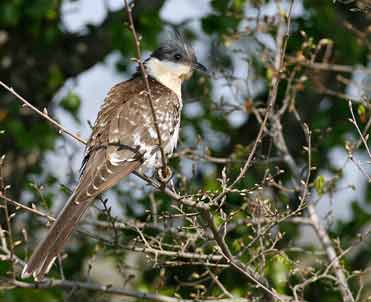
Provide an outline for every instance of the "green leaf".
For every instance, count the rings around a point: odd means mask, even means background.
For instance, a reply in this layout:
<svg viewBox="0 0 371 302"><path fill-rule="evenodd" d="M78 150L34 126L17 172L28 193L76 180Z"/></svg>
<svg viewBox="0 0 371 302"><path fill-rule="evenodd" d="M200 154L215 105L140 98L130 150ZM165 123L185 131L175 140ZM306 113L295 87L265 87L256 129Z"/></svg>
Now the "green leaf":
<svg viewBox="0 0 371 302"><path fill-rule="evenodd" d="M359 116L360 120L361 123L365 123L367 121L366 108L362 103L358 105L357 112Z"/></svg>
<svg viewBox="0 0 371 302"><path fill-rule="evenodd" d="M65 98L64 97L60 103L60 104L62 108L70 113L75 119L75 120L79 121L78 114L78 113L81 103L80 97L76 94L74 92L70 91Z"/></svg>
<svg viewBox="0 0 371 302"><path fill-rule="evenodd" d="M364 115L366 113L366 109L364 105L363 104L359 104L357 111L359 116Z"/></svg>
<svg viewBox="0 0 371 302"><path fill-rule="evenodd" d="M236 12L240 13L242 12L246 1L244 0L233 0L232 3L232 10Z"/></svg>
<svg viewBox="0 0 371 302"><path fill-rule="evenodd" d="M324 193L325 181L325 180L324 176L321 175L317 177L314 182L314 186L318 194L321 195Z"/></svg>
<svg viewBox="0 0 371 302"><path fill-rule="evenodd" d="M48 88L49 86L50 90L54 90L61 86L64 81L64 76L59 66L55 64L54 64L50 67L49 71L48 84Z"/></svg>
<svg viewBox="0 0 371 302"><path fill-rule="evenodd" d="M215 213L213 216L214 223L215 223L217 227L220 227L224 222L224 221L221 217L221 216Z"/></svg>
<svg viewBox="0 0 371 302"><path fill-rule="evenodd" d="M243 245L243 241L240 239L236 239L238 240L234 240L232 244L232 246L235 252L239 252L241 249Z"/></svg>
<svg viewBox="0 0 371 302"><path fill-rule="evenodd" d="M277 292L284 294L286 286L288 282L289 274L292 267L292 263L288 257L285 253L282 253L274 256L268 260L267 265L265 269L265 273L272 282Z"/></svg>

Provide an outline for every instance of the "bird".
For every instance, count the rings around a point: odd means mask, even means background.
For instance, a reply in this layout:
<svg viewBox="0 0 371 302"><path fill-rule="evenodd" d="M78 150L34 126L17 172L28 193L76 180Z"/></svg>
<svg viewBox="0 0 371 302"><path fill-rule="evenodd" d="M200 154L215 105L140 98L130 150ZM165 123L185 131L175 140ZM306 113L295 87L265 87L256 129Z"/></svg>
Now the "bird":
<svg viewBox="0 0 371 302"><path fill-rule="evenodd" d="M71 195L48 231L47 235L37 246L22 270L21 278L33 277L35 281L41 281L47 274L77 225L96 197L111 188L126 176L140 169L158 169L161 165L161 147L166 156L170 156L176 147L179 135L182 108L183 104L181 92L182 83L190 78L195 70L207 74L208 69L197 60L193 47L182 38L178 33L174 38L160 44L143 63L144 73L138 68L129 80L117 84L110 89L98 114L89 139L86 145L79 181ZM152 98L152 112L146 84L146 78ZM153 112L157 120L157 129L154 121ZM162 144L160 147L157 130L161 139Z"/></svg>

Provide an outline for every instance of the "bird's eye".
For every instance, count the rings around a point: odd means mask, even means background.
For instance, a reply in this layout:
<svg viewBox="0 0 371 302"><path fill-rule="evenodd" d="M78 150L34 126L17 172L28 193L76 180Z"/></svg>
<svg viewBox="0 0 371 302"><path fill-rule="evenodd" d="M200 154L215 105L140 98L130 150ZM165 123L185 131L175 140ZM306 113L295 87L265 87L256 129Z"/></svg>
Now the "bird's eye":
<svg viewBox="0 0 371 302"><path fill-rule="evenodd" d="M174 56L174 59L178 61L179 60L182 58L182 55L178 53L177 52Z"/></svg>

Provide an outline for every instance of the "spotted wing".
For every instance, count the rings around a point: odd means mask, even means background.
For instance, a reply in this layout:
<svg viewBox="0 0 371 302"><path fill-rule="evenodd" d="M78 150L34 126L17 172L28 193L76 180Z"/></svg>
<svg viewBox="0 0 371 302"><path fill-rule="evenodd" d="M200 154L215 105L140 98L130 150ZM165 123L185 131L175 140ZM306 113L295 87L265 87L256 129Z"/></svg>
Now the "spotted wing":
<svg viewBox="0 0 371 302"><path fill-rule="evenodd" d="M127 169L133 169L159 152L157 133L154 125L152 112L148 100L144 83L140 77L136 79L118 84L111 89L101 110L96 121L93 132L87 146L85 162L77 192L89 196L95 196L105 191L116 183L124 176L130 173ZM175 146L173 138L176 126L179 125L180 109L179 101L175 93L155 81L151 80L151 91L153 98L153 104L164 147L166 153L170 153ZM133 166L133 162L139 163Z"/></svg>

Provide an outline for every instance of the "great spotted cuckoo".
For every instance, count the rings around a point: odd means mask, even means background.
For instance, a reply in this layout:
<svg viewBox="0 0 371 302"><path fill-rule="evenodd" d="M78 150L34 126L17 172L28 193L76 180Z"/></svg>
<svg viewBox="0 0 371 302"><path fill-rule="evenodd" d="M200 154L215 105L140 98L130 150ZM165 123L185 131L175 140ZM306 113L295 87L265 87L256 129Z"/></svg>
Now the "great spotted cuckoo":
<svg viewBox="0 0 371 302"><path fill-rule="evenodd" d="M80 179L78 184L46 235L36 248L22 272L22 278L32 276L37 280L41 280L49 270L79 221L97 196L109 189L116 184L124 177L141 167L155 168L161 165L161 157L158 138L143 76L138 69L131 79L120 83L111 88L99 113L86 147ZM193 69L206 73L206 68L197 61L193 48L180 37L174 39L163 44L151 54L144 64L147 75L153 102L153 106L162 143L163 150L166 155L170 155L176 146L178 139L182 107L181 84L192 75Z"/></svg>

